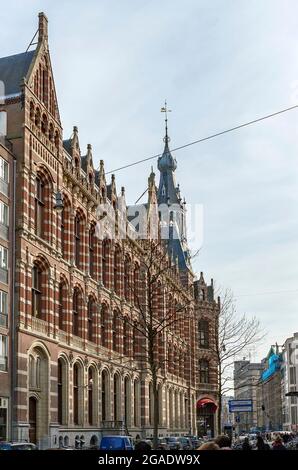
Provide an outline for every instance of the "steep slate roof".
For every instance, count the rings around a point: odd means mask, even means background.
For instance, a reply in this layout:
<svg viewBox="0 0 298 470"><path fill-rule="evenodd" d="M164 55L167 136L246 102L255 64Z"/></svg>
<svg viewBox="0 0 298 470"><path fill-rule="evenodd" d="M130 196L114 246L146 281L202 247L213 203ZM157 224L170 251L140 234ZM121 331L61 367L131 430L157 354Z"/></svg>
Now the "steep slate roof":
<svg viewBox="0 0 298 470"><path fill-rule="evenodd" d="M23 77L26 77L35 52L35 49L27 52L14 55L2 58L0 58L0 81L3 81L5 87L4 94L6 97L16 95L20 93L20 84Z"/></svg>
<svg viewBox="0 0 298 470"><path fill-rule="evenodd" d="M65 139L67 140L63 140L63 145L64 149L68 152L69 155L73 154L71 152L71 139Z"/></svg>
<svg viewBox="0 0 298 470"><path fill-rule="evenodd" d="M87 156L85 155L83 156L81 156L81 167L86 174L87 172Z"/></svg>
<svg viewBox="0 0 298 470"><path fill-rule="evenodd" d="M169 138L167 132L167 128L166 126L165 145L162 156L158 160L158 168L160 172L159 188L157 194L158 205L166 204L170 207L173 205L183 211L183 207L181 205L181 199L179 186L176 185L175 176L175 171L177 167L177 160L173 157L169 148ZM177 220L169 231L168 248L169 253L174 260L178 259L179 268L182 270L186 270L190 268L189 261L189 255L187 246L181 229L178 225Z"/></svg>
<svg viewBox="0 0 298 470"><path fill-rule="evenodd" d="M177 163L175 158L173 158L168 145L168 141L166 136L165 147L162 156L158 160L158 168L160 172L160 179L158 191L158 203L161 204L179 204L179 197L178 190L176 186L175 178L174 173L177 167Z"/></svg>

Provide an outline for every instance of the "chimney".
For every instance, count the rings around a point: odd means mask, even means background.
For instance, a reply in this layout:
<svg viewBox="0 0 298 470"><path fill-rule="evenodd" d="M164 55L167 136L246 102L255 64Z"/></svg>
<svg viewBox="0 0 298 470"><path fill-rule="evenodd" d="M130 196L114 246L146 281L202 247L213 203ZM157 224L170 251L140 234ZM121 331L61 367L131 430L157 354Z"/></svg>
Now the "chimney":
<svg viewBox="0 0 298 470"><path fill-rule="evenodd" d="M40 43L48 40L48 20L46 16L42 11L38 16L39 16L39 20L38 37L38 42Z"/></svg>

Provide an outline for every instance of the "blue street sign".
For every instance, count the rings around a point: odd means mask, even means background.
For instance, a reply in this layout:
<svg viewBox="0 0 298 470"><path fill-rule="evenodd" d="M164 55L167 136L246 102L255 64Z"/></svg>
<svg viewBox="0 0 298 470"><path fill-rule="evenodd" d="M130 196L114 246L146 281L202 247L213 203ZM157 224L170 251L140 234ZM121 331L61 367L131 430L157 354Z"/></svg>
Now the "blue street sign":
<svg viewBox="0 0 298 470"><path fill-rule="evenodd" d="M243 400L229 400L228 405L229 403L229 411L230 413L241 412L252 412L253 410L253 403L251 399L245 399L247 400L241 399Z"/></svg>

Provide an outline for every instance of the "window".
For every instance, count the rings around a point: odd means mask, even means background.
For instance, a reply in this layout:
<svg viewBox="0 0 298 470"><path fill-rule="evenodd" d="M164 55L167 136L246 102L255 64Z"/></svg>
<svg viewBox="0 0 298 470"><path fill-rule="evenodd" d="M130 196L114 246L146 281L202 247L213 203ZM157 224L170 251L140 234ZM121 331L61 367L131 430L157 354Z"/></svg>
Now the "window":
<svg viewBox="0 0 298 470"><path fill-rule="evenodd" d="M61 221L60 225L61 233L61 245L62 255L65 255L65 244L66 246L65 239L65 228L66 230L65 221L65 209L64 207L61 213L61 217L60 221Z"/></svg>
<svg viewBox="0 0 298 470"><path fill-rule="evenodd" d="M78 268L80 265L80 223L80 219L78 215L75 218L75 263Z"/></svg>
<svg viewBox="0 0 298 470"><path fill-rule="evenodd" d="M124 383L124 421L127 427L130 423L130 412L129 414L130 408L130 385L128 377L126 377Z"/></svg>
<svg viewBox="0 0 298 470"><path fill-rule="evenodd" d="M199 296L199 300L201 301L205 300L205 291L202 289L200 289Z"/></svg>
<svg viewBox="0 0 298 470"><path fill-rule="evenodd" d="M7 327L8 323L8 303L7 305L8 298L8 294L5 292L1 290L0 291L0 326Z"/></svg>
<svg viewBox="0 0 298 470"><path fill-rule="evenodd" d="M7 369L7 354L8 350L7 345L7 336L1 335L0 336L0 371L6 371Z"/></svg>
<svg viewBox="0 0 298 470"><path fill-rule="evenodd" d="M104 371L102 373L102 392L101 396L102 400L101 399L102 413L102 421L105 421L107 418L107 399L108 381L107 373L108 372Z"/></svg>
<svg viewBox="0 0 298 470"><path fill-rule="evenodd" d="M89 298L87 309L87 323L88 339L89 341L93 341L93 314L94 302L92 298Z"/></svg>
<svg viewBox="0 0 298 470"><path fill-rule="evenodd" d="M89 231L89 273L92 278L94 277L94 271L95 273L94 266L95 258L94 254L95 236L95 229L94 224Z"/></svg>
<svg viewBox="0 0 298 470"><path fill-rule="evenodd" d="M9 224L9 209L7 205L4 202L0 201L0 223L6 226L10 225Z"/></svg>
<svg viewBox="0 0 298 470"><path fill-rule="evenodd" d="M8 162L1 157L0 158L0 191L7 196L8 194L8 185L9 171L9 167Z"/></svg>
<svg viewBox="0 0 298 470"><path fill-rule="evenodd" d="M59 324L59 329L63 330L64 328L63 308L63 287L64 287L63 283L60 283L59 286L59 297L58 302L59 302L58 306Z"/></svg>
<svg viewBox="0 0 298 470"><path fill-rule="evenodd" d="M114 392L113 396L114 412L114 420L117 421L120 419L119 413L118 396L120 388L119 376L116 373L114 376Z"/></svg>
<svg viewBox="0 0 298 470"><path fill-rule="evenodd" d="M199 347L202 348L206 349L209 348L209 322L205 320L200 320L199 323L198 331L199 335Z"/></svg>
<svg viewBox="0 0 298 470"><path fill-rule="evenodd" d="M130 299L130 291L131 287L130 282L130 261L129 257L126 257L125 261L124 270L124 295L126 300L129 301Z"/></svg>
<svg viewBox="0 0 298 470"><path fill-rule="evenodd" d="M134 284L133 299L134 305L137 306L139 305L139 267L136 263L134 270Z"/></svg>
<svg viewBox="0 0 298 470"><path fill-rule="evenodd" d="M207 360L203 359L199 360L199 382L205 384L209 383L209 363Z"/></svg>
<svg viewBox="0 0 298 470"><path fill-rule="evenodd" d="M89 425L92 425L93 423L93 371L91 367L88 370L88 421Z"/></svg>
<svg viewBox="0 0 298 470"><path fill-rule="evenodd" d="M120 279L121 275L121 252L119 248L120 247L116 247L114 255L114 289L116 294L119 295L121 294L121 287L120 283L121 283Z"/></svg>
<svg viewBox="0 0 298 470"><path fill-rule="evenodd" d="M112 349L115 351L117 351L117 314L115 311L113 315L112 330Z"/></svg>
<svg viewBox="0 0 298 470"><path fill-rule="evenodd" d="M44 185L42 181L39 177L36 178L35 187L35 233L40 237L44 236L43 235L44 217L44 209L45 205L44 198Z"/></svg>
<svg viewBox="0 0 298 470"><path fill-rule="evenodd" d="M78 336L79 334L79 322L78 313L79 305L79 294L78 289L75 289L73 296L73 318L72 331L73 335Z"/></svg>
<svg viewBox="0 0 298 470"><path fill-rule="evenodd" d="M106 325L106 320L107 310L106 305L102 305L101 314L101 328L100 333L101 331L101 345L106 347L107 345L107 338L105 329Z"/></svg>
<svg viewBox="0 0 298 470"><path fill-rule="evenodd" d="M58 423L61 424L62 424L62 364L60 359L58 359L58 376L57 380L58 396Z"/></svg>
<svg viewBox="0 0 298 470"><path fill-rule="evenodd" d="M39 388L41 387L41 358L38 356L37 355L36 362L36 383L36 387Z"/></svg>
<svg viewBox="0 0 298 470"><path fill-rule="evenodd" d="M102 244L102 280L103 284L105 287L109 287L109 264L108 260L109 252L109 246L108 241L104 240Z"/></svg>
<svg viewBox="0 0 298 470"><path fill-rule="evenodd" d="M32 316L37 317L41 317L41 272L37 266L34 266L32 272Z"/></svg>
<svg viewBox="0 0 298 470"><path fill-rule="evenodd" d="M78 364L75 364L73 370L73 418L74 424L79 424L79 414L78 410L79 400L79 368Z"/></svg>
<svg viewBox="0 0 298 470"><path fill-rule="evenodd" d="M0 268L4 269L8 269L8 250L4 247L0 245Z"/></svg>
<svg viewBox="0 0 298 470"><path fill-rule="evenodd" d="M137 427L139 422L139 384L135 379L134 384L134 426Z"/></svg>
<svg viewBox="0 0 298 470"><path fill-rule="evenodd" d="M123 326L123 352L124 356L128 356L129 352L129 344L128 327L128 323L126 319L124 319Z"/></svg>

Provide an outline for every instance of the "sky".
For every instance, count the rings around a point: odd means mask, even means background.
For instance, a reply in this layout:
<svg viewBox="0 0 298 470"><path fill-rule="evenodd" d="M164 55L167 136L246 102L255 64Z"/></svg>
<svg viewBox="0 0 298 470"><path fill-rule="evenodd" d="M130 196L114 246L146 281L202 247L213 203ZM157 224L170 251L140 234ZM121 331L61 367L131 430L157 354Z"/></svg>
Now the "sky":
<svg viewBox="0 0 298 470"><path fill-rule="evenodd" d="M298 3L294 0L211 0L58 0L9 0L1 12L0 57L25 51L37 28L37 15L41 10L48 16L50 51L65 139L71 135L73 124L78 126L82 153L91 142L95 164L104 159L106 172L163 151L164 121L160 109L166 98L169 106L169 134L173 148L298 103ZM197 273L203 270L206 282L213 278L217 284L234 292L238 312L257 316L268 335L256 351L251 351L251 359L255 361L266 355L271 344L281 344L298 329L298 164L298 109L263 122L176 152L177 163L176 178L188 204L203 206L203 244L193 266ZM157 162L153 160L115 173L118 190L125 185L127 203L134 203L146 188L152 163L158 178Z"/></svg>

